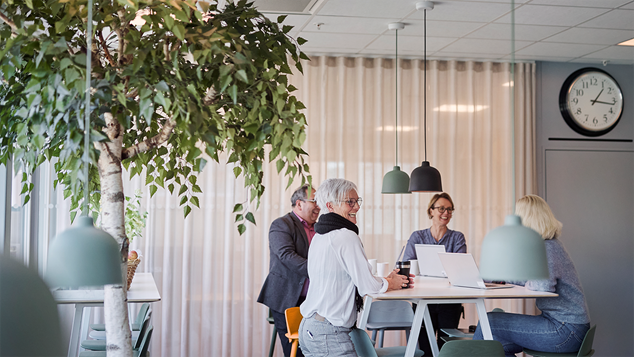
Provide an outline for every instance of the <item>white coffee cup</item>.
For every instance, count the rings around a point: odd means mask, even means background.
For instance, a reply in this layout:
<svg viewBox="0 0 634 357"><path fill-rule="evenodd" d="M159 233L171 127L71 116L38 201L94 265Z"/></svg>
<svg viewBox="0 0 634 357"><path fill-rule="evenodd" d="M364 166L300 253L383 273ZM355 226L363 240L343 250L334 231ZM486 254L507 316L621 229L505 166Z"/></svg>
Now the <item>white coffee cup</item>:
<svg viewBox="0 0 634 357"><path fill-rule="evenodd" d="M383 263L378 263L377 266L377 273L376 275L380 277L387 277L385 276L389 275L390 271L389 263L385 262Z"/></svg>
<svg viewBox="0 0 634 357"><path fill-rule="evenodd" d="M411 260L409 260L411 266L410 267L410 274L417 276L420 274L418 263L419 262L415 259Z"/></svg>
<svg viewBox="0 0 634 357"><path fill-rule="evenodd" d="M377 274L377 259L368 259L368 261L371 267L372 274L375 275Z"/></svg>

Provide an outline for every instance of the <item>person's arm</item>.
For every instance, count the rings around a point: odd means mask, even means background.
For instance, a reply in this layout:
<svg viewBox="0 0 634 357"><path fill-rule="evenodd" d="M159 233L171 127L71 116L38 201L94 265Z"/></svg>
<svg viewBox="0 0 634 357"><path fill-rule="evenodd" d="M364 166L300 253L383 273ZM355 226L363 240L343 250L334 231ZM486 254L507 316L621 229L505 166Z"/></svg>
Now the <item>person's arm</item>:
<svg viewBox="0 0 634 357"><path fill-rule="evenodd" d="M454 241L453 248L451 252L456 253L466 253L467 249L466 240L463 233L457 231L453 231L456 236Z"/></svg>
<svg viewBox="0 0 634 357"><path fill-rule="evenodd" d="M414 231L411 235L406 245L402 260L402 261L406 261L414 259L417 259L417 255L415 250L415 246L416 244L420 244L422 243L422 239L420 235L420 231Z"/></svg>
<svg viewBox="0 0 634 357"><path fill-rule="evenodd" d="M301 256L297 253L297 249L294 237L295 231L294 227L290 227L280 218L274 221L271 225L269 233L269 243L270 251L277 256L281 263L287 268L304 276L308 277L307 268L307 259Z"/></svg>
<svg viewBox="0 0 634 357"><path fill-rule="evenodd" d="M547 241L546 245L547 261L548 263L549 279L539 280L530 280L525 283L525 287L530 290L537 291L552 292L556 292L557 279L558 275L556 266L558 261L560 257L555 256L555 253Z"/></svg>

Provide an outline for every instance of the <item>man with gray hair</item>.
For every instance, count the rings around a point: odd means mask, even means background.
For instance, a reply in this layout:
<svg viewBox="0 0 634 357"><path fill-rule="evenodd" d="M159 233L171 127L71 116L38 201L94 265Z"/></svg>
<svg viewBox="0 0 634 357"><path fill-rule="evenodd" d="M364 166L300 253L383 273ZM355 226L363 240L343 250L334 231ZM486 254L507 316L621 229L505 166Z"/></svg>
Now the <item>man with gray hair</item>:
<svg viewBox="0 0 634 357"><path fill-rule="evenodd" d="M319 215L320 209L317 205L315 199L316 188L308 189L310 185L306 184L297 189L291 196L292 211L272 222L269 232L270 264L270 270L259 295L258 302L262 303L270 308L285 356L290 357L291 345L285 335L287 331L284 311L288 308L299 306L305 299L309 284L307 268L307 260L309 245L315 233L314 225ZM297 356L304 356L298 348Z"/></svg>

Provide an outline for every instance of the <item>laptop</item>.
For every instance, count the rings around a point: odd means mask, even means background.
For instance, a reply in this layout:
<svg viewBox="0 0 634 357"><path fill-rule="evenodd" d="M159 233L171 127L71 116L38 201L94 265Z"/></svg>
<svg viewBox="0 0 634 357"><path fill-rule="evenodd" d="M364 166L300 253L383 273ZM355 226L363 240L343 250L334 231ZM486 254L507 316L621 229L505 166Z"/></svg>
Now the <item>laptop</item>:
<svg viewBox="0 0 634 357"><path fill-rule="evenodd" d="M443 266L437 253L445 253L445 245L423 244L415 244L415 248L420 272L420 275L432 277L446 277Z"/></svg>
<svg viewBox="0 0 634 357"><path fill-rule="evenodd" d="M462 287L482 289L489 289L510 288L514 285L506 284L485 283L480 277L479 270L471 254L469 253L438 253L439 258L443 266L451 285Z"/></svg>

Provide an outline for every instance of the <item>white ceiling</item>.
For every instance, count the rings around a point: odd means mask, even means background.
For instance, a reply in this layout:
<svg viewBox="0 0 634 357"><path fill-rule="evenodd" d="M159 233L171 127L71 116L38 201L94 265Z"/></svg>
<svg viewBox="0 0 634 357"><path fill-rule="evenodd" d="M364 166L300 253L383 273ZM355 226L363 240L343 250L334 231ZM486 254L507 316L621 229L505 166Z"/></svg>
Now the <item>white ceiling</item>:
<svg viewBox="0 0 634 357"><path fill-rule="evenodd" d="M273 19L282 14L289 14L283 24L295 26L290 33L293 38L301 37L309 41L301 49L310 55L358 56L369 57L395 57L395 31L387 29L390 22L403 22L407 26L398 33L399 58L423 58L424 12L416 10L416 0L255 0L256 7ZM616 46L621 42L634 38L634 0L515 0L515 60L520 61L544 60L548 61L598 63L608 59L611 64L634 64L634 47ZM435 8L427 13L427 56L431 59L465 59L507 61L512 59L511 30L511 0L440 0L434 2Z"/></svg>

